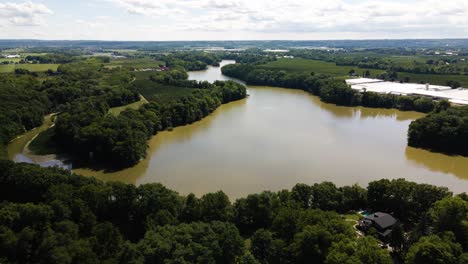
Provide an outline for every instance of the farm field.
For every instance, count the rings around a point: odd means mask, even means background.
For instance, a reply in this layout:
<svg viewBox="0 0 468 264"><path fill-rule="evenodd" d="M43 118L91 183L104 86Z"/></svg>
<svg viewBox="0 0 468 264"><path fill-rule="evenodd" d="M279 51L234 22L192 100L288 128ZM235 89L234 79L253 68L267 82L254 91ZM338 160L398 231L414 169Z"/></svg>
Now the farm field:
<svg viewBox="0 0 468 264"><path fill-rule="evenodd" d="M262 68L273 70L282 70L293 73L309 73L313 72L317 74L324 74L337 77L343 77L348 76L348 74L351 69L355 69L358 75L362 75L364 71L369 70L372 78L385 71L381 70L360 68L353 66L338 66L334 63L321 61L298 58L292 59L282 59L259 66ZM446 81L452 80L459 81L463 87L468 88L468 76L464 75L445 75L419 74L398 72L398 79L402 80L406 77L410 77L410 82L418 83L421 82L425 82L437 85L446 85Z"/></svg>
<svg viewBox="0 0 468 264"><path fill-rule="evenodd" d="M9 64L7 65L0 65L0 73L9 73L14 71L14 70L19 68L28 70L34 72L44 72L50 69L54 71L56 71L59 65L60 64Z"/></svg>
<svg viewBox="0 0 468 264"><path fill-rule="evenodd" d="M151 102L165 102L173 100L180 98L184 96L191 95L195 89L182 87L172 86L168 85L158 84L148 80L138 80L133 83L142 96Z"/></svg>
<svg viewBox="0 0 468 264"><path fill-rule="evenodd" d="M295 73L309 73L313 72L319 74L324 74L334 76L348 76L350 69L355 69L358 73L367 69L359 69L353 66L338 66L334 63L315 60L306 59L298 58L292 59L280 59L276 61L265 64L260 66L261 68L273 70L284 70L288 72ZM373 76L384 71L382 70L377 70L369 69Z"/></svg>
<svg viewBox="0 0 468 264"><path fill-rule="evenodd" d="M8 62L15 62L13 63L21 61L22 58L1 58L0 56L0 63L5 62L5 61Z"/></svg>

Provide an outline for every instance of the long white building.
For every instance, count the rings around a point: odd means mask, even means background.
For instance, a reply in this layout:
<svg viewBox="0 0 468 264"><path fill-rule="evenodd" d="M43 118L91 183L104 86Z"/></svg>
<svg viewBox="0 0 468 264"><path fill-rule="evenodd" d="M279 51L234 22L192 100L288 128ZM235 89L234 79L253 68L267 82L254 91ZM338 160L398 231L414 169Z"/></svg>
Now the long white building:
<svg viewBox="0 0 468 264"><path fill-rule="evenodd" d="M362 78L358 78L354 79L349 79L345 82L352 87L351 88L362 92L369 91L380 93L402 95L411 95L426 96L436 99L446 99L455 104L468 105L468 89L461 88L453 89L447 86L441 86L425 84L404 83L383 81L378 79Z"/></svg>

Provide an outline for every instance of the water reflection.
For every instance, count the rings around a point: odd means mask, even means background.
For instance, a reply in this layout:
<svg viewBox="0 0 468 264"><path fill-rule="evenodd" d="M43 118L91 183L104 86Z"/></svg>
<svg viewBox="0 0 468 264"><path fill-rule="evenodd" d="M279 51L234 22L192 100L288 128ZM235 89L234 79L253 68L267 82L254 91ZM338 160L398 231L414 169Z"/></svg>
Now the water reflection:
<svg viewBox="0 0 468 264"><path fill-rule="evenodd" d="M316 104L322 109L327 111L331 113L336 117L341 118L385 118L387 117L394 118L399 121L415 120L425 115L424 114L412 111L401 111L394 109L371 108L363 107L357 107L335 106L337 105L322 102L317 96L309 96L312 103Z"/></svg>
<svg viewBox="0 0 468 264"><path fill-rule="evenodd" d="M443 154L428 151L411 147L407 147L405 153L407 158L411 161L418 165L420 165L430 169L431 171L447 173L452 174L462 179L468 180L468 158L459 156L451 156Z"/></svg>

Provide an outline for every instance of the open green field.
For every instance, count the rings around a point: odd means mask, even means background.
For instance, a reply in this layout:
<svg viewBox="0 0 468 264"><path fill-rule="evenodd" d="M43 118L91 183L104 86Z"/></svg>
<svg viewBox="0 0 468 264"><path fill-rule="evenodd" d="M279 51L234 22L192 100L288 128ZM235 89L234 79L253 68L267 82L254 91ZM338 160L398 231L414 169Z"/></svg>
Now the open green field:
<svg viewBox="0 0 468 264"><path fill-rule="evenodd" d="M3 53L17 53L24 52L24 49L22 48L16 48L12 49L7 49L0 51Z"/></svg>
<svg viewBox="0 0 468 264"><path fill-rule="evenodd" d="M282 59L259 66L261 68L273 70L283 70L292 73L309 73L313 72L319 74L324 74L337 77L347 77L350 70L354 68L358 75L362 75L367 70L369 70L373 78L377 75L383 72L383 70L359 68L354 66L338 66L334 63L298 58L292 59ZM406 77L410 77L410 82L414 83L425 82L437 85L446 85L447 80L455 80L460 82L462 86L468 88L468 75L442 75L418 74L398 72L398 79L401 80Z"/></svg>
<svg viewBox="0 0 468 264"><path fill-rule="evenodd" d="M288 72L295 73L309 73L314 72L320 74L324 74L334 76L347 76L350 70L355 69L360 75L360 71L364 71L367 69L359 69L353 66L338 66L334 63L315 60L306 59L298 58L292 59L279 59L276 61L268 63L264 65L258 66L265 69L276 70L284 70ZM384 71L380 70L370 70L372 75L375 75Z"/></svg>
<svg viewBox="0 0 468 264"><path fill-rule="evenodd" d="M128 109L139 109L140 107L148 102L143 96L139 96L141 97L139 101L123 106L110 108L109 111L109 113L115 116L117 116L122 112Z"/></svg>
<svg viewBox="0 0 468 264"><path fill-rule="evenodd" d="M173 86L160 84L147 80L138 80L134 82L134 84L141 95L151 102L165 102L175 100L185 96L191 95L193 93L194 89L182 87Z"/></svg>
<svg viewBox="0 0 468 264"><path fill-rule="evenodd" d="M1 56L0 61L0 63L7 61L8 62L13 62L13 63L21 61L22 58L2 58Z"/></svg>
<svg viewBox="0 0 468 264"><path fill-rule="evenodd" d="M111 60L110 63L105 64L106 67L129 67L138 69L147 68L155 68L165 64L164 62L146 58L142 59L119 59Z"/></svg>
<svg viewBox="0 0 468 264"><path fill-rule="evenodd" d="M44 72L48 70L49 69L56 71L59 65L60 64L9 64L7 65L0 65L0 73L9 73L14 72L14 70L19 68L28 70L32 72Z"/></svg>

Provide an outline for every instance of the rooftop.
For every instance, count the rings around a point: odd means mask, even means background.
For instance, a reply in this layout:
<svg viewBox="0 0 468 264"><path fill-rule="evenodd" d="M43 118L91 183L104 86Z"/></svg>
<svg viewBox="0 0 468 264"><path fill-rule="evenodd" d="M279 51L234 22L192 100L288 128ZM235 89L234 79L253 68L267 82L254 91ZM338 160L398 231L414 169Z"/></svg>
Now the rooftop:
<svg viewBox="0 0 468 264"><path fill-rule="evenodd" d="M383 81L378 79L362 78L357 78L355 79L349 79L345 81L353 89L361 91L370 91L379 93L403 95L413 95L426 96L438 99L446 99L453 103L457 104L468 105L468 89L461 88L453 89L448 86L442 86L425 84L403 83Z"/></svg>
<svg viewBox="0 0 468 264"><path fill-rule="evenodd" d="M388 228L393 226L397 221L394 217L389 214L380 212L376 212L378 213L371 214L365 217L365 220L369 220L374 222L378 227L379 229L384 230Z"/></svg>

